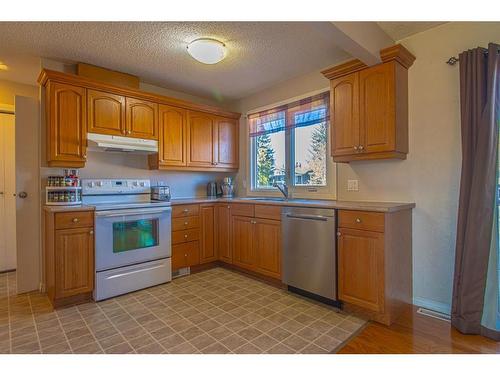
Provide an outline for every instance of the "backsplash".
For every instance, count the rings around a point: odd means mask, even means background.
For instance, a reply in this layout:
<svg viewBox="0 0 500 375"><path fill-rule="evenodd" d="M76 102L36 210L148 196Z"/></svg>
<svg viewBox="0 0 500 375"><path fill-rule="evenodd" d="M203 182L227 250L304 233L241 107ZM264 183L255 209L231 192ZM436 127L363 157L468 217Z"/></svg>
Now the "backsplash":
<svg viewBox="0 0 500 375"><path fill-rule="evenodd" d="M197 172L190 172L149 170L147 156L127 153L88 152L88 157L85 168L79 169L79 178L149 178L154 186L158 181L162 181L171 187L172 199L181 198L203 197L206 196L206 186L208 182L213 181L221 182L225 176L230 176L234 178L235 174L231 173ZM63 168L50 168L42 167L41 171L42 187L45 186L47 176L61 174Z"/></svg>

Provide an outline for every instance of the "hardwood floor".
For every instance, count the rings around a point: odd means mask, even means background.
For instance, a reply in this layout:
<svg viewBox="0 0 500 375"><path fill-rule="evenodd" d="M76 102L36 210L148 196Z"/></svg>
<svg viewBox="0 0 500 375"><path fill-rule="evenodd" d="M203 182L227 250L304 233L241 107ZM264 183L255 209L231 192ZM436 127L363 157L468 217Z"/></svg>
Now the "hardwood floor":
<svg viewBox="0 0 500 375"><path fill-rule="evenodd" d="M496 342L480 336L461 334L447 322L415 313L417 308L413 306L406 311L394 324L389 327L376 323L370 323L354 338L345 345L338 353L343 354L405 354L418 353L422 354L447 353L500 353L500 342Z"/></svg>

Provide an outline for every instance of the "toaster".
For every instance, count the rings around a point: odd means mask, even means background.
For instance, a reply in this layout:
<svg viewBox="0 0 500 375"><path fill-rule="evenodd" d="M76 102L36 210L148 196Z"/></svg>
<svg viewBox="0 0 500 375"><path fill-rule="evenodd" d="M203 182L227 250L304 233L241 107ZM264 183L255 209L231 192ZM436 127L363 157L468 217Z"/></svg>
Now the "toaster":
<svg viewBox="0 0 500 375"><path fill-rule="evenodd" d="M160 201L170 201L171 196L170 194L170 190L169 186L152 186L151 189L151 200Z"/></svg>

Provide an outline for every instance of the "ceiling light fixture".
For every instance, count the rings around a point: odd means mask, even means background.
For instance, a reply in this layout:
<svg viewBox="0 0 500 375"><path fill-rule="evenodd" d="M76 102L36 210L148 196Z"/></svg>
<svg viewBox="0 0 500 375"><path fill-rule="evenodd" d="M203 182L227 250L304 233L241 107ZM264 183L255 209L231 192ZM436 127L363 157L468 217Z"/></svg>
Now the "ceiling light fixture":
<svg viewBox="0 0 500 375"><path fill-rule="evenodd" d="M219 62L225 58L226 52L226 48L225 44L217 40L209 38L200 38L195 40L194 40L187 45L187 50L190 55L196 60L205 64L215 64Z"/></svg>
<svg viewBox="0 0 500 375"><path fill-rule="evenodd" d="M0 62L0 70L6 71L7 69L8 71L8 66L4 63L1 61Z"/></svg>

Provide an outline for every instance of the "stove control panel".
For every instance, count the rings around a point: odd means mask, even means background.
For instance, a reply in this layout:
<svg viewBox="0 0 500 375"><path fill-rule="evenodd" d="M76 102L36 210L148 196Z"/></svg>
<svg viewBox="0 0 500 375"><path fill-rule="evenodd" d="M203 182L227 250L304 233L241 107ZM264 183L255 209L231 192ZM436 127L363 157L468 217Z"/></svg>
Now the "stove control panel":
<svg viewBox="0 0 500 375"><path fill-rule="evenodd" d="M82 195L106 195L129 194L150 194L150 181L141 179L82 179Z"/></svg>

